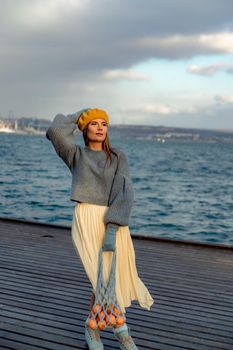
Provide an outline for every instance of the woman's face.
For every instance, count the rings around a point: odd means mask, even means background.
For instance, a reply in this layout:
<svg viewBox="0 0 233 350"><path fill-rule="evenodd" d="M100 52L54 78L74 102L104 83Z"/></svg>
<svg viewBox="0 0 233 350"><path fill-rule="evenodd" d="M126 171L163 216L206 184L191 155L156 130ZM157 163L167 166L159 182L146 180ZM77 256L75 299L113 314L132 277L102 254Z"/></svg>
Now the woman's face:
<svg viewBox="0 0 233 350"><path fill-rule="evenodd" d="M88 140L91 141L103 142L105 140L107 132L107 128L108 128L106 121L103 119L94 119L88 124L87 133Z"/></svg>

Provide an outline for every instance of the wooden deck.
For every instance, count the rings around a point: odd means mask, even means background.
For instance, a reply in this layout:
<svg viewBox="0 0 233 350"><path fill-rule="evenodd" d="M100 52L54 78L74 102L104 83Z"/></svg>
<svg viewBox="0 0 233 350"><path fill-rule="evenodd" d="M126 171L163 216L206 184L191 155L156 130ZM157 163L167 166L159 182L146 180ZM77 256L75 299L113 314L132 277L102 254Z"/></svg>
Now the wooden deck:
<svg viewBox="0 0 233 350"><path fill-rule="evenodd" d="M87 317L91 286L73 246L69 229L57 226L30 223L16 220L0 219L0 349L29 350L38 350L42 349L61 350L86 349L84 337L84 321ZM196 349L195 350L233 349L233 249L191 244L155 239L139 239L133 236L138 271L140 277L148 288L155 301L150 311L143 309L134 301L126 314L131 333L139 349L182 350ZM106 349L120 349L110 329L100 334Z"/></svg>

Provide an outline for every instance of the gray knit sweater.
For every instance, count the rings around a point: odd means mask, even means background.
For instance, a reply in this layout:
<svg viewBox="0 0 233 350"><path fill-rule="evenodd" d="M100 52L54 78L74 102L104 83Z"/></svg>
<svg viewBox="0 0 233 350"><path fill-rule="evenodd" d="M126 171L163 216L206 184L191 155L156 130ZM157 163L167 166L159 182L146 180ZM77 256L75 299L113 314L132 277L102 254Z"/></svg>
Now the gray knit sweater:
<svg viewBox="0 0 233 350"><path fill-rule="evenodd" d="M77 128L77 122L79 117L83 110L76 113L67 115L57 114L47 131L46 136L52 143L58 156L61 157L72 173L72 177L71 194L70 198L72 201L83 202L107 206L109 207L104 218L104 223L122 226L128 226L132 206L134 199L134 194L132 182L130 176L127 158L123 151L118 148L112 148L117 153L118 157L114 154L111 155L113 160L111 165L109 159L105 167L106 158L106 154L104 150L100 151L95 151L86 146L82 147L75 143L75 137L73 133ZM118 159L118 169L117 166L117 157Z"/></svg>

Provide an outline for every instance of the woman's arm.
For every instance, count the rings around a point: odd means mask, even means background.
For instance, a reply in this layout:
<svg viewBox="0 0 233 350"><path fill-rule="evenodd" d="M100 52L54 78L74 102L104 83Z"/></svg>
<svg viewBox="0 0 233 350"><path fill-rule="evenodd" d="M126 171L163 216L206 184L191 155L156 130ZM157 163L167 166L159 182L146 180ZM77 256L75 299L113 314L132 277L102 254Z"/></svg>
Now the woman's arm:
<svg viewBox="0 0 233 350"><path fill-rule="evenodd" d="M75 156L79 150L79 146L75 144L75 138L73 134L77 127L76 124L82 111L72 114L66 116L62 114L57 114L52 122L51 126L47 129L46 136L52 143L58 156L62 158L71 171L72 169Z"/></svg>
<svg viewBox="0 0 233 350"><path fill-rule="evenodd" d="M119 163L118 170L115 175L112 189L109 200L109 208L106 213L104 219L104 223L107 225L104 243L103 246L103 250L114 250L115 244L115 234L119 226L129 226L129 221L130 215L134 200L134 194L133 185L130 177L129 170L128 162L125 154L121 151L119 158Z"/></svg>
<svg viewBox="0 0 233 350"><path fill-rule="evenodd" d="M133 186L132 182L130 178L128 162L126 157L124 153L122 152L119 157L119 163L117 172L116 172L109 200L109 208L105 215L104 219L104 223L107 225L105 235L104 241L102 247L104 251L115 250L116 244L116 233L119 226L129 226L129 219L134 199L134 193Z"/></svg>
<svg viewBox="0 0 233 350"><path fill-rule="evenodd" d="M109 209L105 215L104 220L105 224L111 223L116 225L125 226L129 225L129 219L134 199L134 194L133 185L130 176L128 163L126 155L121 151L119 158L119 162L118 169L115 176L112 189L109 200Z"/></svg>

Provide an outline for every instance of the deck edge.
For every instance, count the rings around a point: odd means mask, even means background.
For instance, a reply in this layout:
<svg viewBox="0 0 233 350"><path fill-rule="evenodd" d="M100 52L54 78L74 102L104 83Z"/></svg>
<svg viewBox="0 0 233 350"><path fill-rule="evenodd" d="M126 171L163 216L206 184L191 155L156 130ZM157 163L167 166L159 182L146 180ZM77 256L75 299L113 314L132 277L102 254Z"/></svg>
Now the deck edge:
<svg viewBox="0 0 233 350"><path fill-rule="evenodd" d="M197 246L209 248L214 249L224 249L233 250L233 245L222 244L193 241L183 240L173 239L162 237L155 237L143 235L141 234L137 235L133 233L131 233L131 235L133 239L142 240L146 240L164 243L180 244L185 245L193 246L197 247ZM71 229L71 226L67 225L51 224L52 223L41 222L30 220L21 219L17 218L5 217L0 216L0 221L8 221L13 223L17 223L33 225L46 227L57 228L67 230L67 229Z"/></svg>

